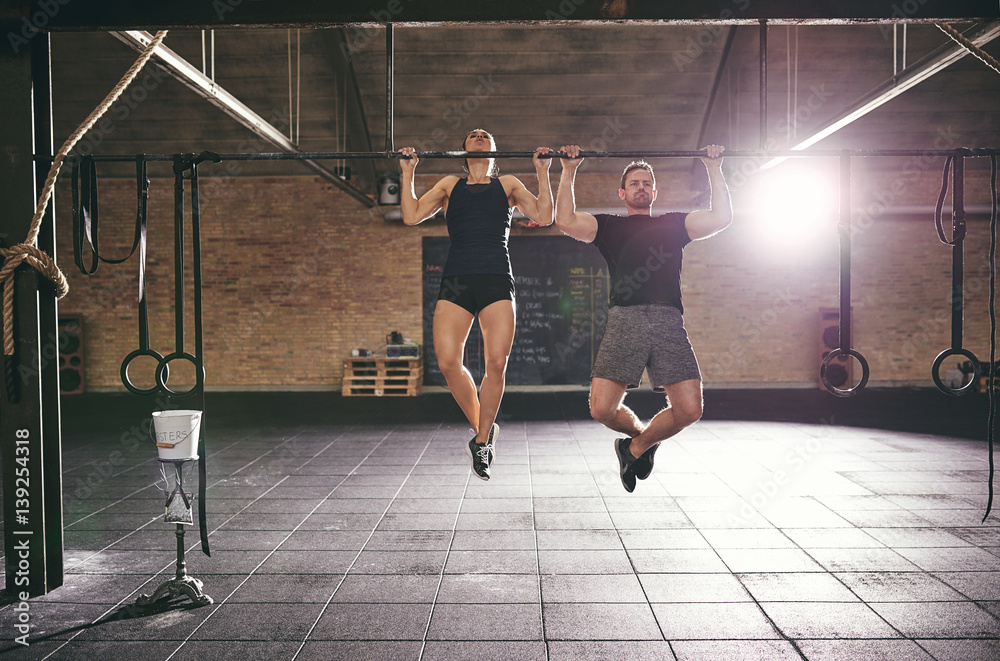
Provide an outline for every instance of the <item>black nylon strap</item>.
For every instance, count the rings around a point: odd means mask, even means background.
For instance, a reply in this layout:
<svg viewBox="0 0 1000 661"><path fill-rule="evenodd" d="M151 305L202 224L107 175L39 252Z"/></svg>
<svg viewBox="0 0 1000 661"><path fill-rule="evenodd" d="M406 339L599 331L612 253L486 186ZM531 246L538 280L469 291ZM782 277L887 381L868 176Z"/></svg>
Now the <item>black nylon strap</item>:
<svg viewBox="0 0 1000 661"><path fill-rule="evenodd" d="M202 414L201 431L199 442L199 523L201 534L201 543L203 554L210 556L207 526L206 501L207 475L206 447L207 425L205 420L206 410L204 381L203 350L202 287L200 221L200 202L199 197L198 162L206 156L203 154L194 160L191 166L192 243L192 254L194 286L194 318L196 369L197 388L200 396Z"/></svg>
<svg viewBox="0 0 1000 661"><path fill-rule="evenodd" d="M198 164L203 161L219 162L219 156L210 152L198 154L178 154L174 156L173 168L175 176L175 337L175 352L166 358L184 357L193 363L196 375L196 385L187 393L175 393L165 388L168 394L181 397L197 396L202 412L201 432L199 440L199 523L202 552L211 556L208 537L206 497L207 481L206 441L207 433L203 354L202 284L199 187L198 182ZM184 347L184 178L190 179L193 288L195 348L193 354L185 353Z"/></svg>
<svg viewBox="0 0 1000 661"><path fill-rule="evenodd" d="M97 181L96 164L91 156L84 156L78 164L74 162L72 173L72 198L74 234L74 262L84 275L93 275L97 271L99 264L97 249L96 224L98 215L97 200ZM84 249L90 253L90 266L84 263Z"/></svg>
<svg viewBox="0 0 1000 661"><path fill-rule="evenodd" d="M944 231L942 217L943 208L949 186L949 176L955 156L948 156L945 161L942 176L942 184L935 210L935 224L938 236L941 242L947 245L954 245L954 240L948 240Z"/></svg>

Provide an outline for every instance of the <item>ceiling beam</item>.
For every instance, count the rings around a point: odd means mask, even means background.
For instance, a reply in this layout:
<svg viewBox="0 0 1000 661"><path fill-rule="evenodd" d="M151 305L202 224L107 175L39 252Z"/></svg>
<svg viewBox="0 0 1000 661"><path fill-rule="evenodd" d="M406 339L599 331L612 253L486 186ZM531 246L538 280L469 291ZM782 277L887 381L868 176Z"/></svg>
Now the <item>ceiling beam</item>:
<svg viewBox="0 0 1000 661"><path fill-rule="evenodd" d="M364 23L428 24L443 23L523 23L534 24L568 22L643 21L673 24L705 23L750 24L766 18L772 23L945 22L994 20L1000 18L1000 7L995 0L951 0L947 2L923 0L671 0L508 0L492 2L469 2L465 0L356 0L349 2L330 2L326 0L285 0L281 2L263 2L252 0L171 0L167 2L137 2L133 0L33 0L24 4L29 22L40 30L105 30L244 27L331 27Z"/></svg>
<svg viewBox="0 0 1000 661"><path fill-rule="evenodd" d="M374 151L368 125L365 107L361 96L351 55L356 48L356 44L351 43L343 29L319 30L315 35L323 46L322 52L329 67L334 74L334 85L343 84L332 92L340 106L332 112L337 122L336 130L338 150L349 151ZM376 161L370 160L360 160L353 163L353 172L357 172L363 182L366 177L374 187L377 178Z"/></svg>
<svg viewBox="0 0 1000 661"><path fill-rule="evenodd" d="M858 100L842 113L790 148L792 150L804 150L826 138L924 81L940 72L969 54L966 48L949 41L869 92ZM1000 23L992 23L971 29L963 35L977 46L981 47L1000 36ZM761 167L772 167L786 159L776 158L766 163Z"/></svg>
<svg viewBox="0 0 1000 661"><path fill-rule="evenodd" d="M264 140L285 152L299 152L299 148L274 126L171 49L160 44L153 52L152 60L177 80ZM304 159L304 164L325 179L367 206L375 206L374 199L350 184L318 162ZM112 31L111 34L141 53L154 38L146 31Z"/></svg>

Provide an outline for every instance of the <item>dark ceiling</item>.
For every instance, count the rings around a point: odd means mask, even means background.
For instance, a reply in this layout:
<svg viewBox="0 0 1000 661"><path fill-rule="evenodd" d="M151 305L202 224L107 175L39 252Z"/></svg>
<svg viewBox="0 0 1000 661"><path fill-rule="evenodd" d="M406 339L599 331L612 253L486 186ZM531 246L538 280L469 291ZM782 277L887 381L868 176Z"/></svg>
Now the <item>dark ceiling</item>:
<svg viewBox="0 0 1000 661"><path fill-rule="evenodd" d="M738 150L756 150L761 146L759 29L756 25L615 23L571 25L399 25L393 29L393 141L396 148L411 145L421 150L455 150L468 131L479 126L493 132L502 151L522 151L573 143L596 150L691 150L713 141ZM380 24L314 29L170 30L163 44L211 76L225 89L286 135L303 151L383 151L386 146L386 28ZM932 23L892 24L774 25L767 30L767 147L773 149L789 148L855 107L859 99L889 90L955 44ZM967 55L819 142L817 148L914 149L1000 146L1000 75L975 58ZM150 66L79 146L77 153L123 154L213 150L221 153L279 151L167 74ZM51 36L55 132L57 146L89 114L137 57L136 51L108 32L53 32ZM373 196L378 171L399 170L392 161L325 162L328 168L351 166L351 184ZM310 174L301 162L241 163L234 174ZM456 162L436 159L420 165L426 173L455 172ZM530 162L521 160L504 165L507 172L529 172ZM672 160L657 167L678 170L690 168L690 160ZM990 40L982 49L994 57L1000 56L1000 40ZM616 170L620 163L593 162L593 171ZM982 24L954 24L973 34L987 30ZM130 174L130 167L107 166L109 173Z"/></svg>

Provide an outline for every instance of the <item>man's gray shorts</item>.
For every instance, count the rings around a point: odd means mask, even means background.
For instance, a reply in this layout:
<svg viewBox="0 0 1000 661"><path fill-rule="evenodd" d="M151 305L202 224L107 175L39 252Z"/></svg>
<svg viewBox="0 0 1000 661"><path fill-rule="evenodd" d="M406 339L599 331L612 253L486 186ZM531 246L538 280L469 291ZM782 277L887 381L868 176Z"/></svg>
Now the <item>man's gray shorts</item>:
<svg viewBox="0 0 1000 661"><path fill-rule="evenodd" d="M699 366L684 326L681 312L673 306L651 304L634 306L613 306L609 308L607 326L595 362L591 376L627 383L629 387L638 387L644 369L648 369L648 374L655 390L662 390L663 385L693 379L702 379Z"/></svg>

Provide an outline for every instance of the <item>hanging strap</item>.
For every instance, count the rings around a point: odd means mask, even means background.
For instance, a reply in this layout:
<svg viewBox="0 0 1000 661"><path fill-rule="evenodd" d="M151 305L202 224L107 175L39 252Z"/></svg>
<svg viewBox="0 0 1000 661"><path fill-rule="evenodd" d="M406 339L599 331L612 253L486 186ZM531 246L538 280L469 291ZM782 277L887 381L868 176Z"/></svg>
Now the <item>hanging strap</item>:
<svg viewBox="0 0 1000 661"><path fill-rule="evenodd" d="M173 159L175 226L175 351L161 360L156 373L157 386L170 396L184 398L195 395L199 399L202 413L201 433L199 440L199 522L202 552L211 556L208 538L206 504L207 473L206 450L207 426L205 419L205 376L203 357L202 282L200 233L200 208L198 178L198 164L203 161L220 162L222 158L210 151L199 154L175 154ZM193 354L184 351L184 179L190 179L193 278L195 350ZM176 359L186 359L195 367L196 384L187 392L174 392L166 386L166 370L169 362Z"/></svg>
<svg viewBox="0 0 1000 661"><path fill-rule="evenodd" d="M85 275L93 275L101 262L114 265L126 262L135 253L139 246L143 229L140 223L145 217L145 199L148 195L148 183L138 191L140 209L136 217L131 248L124 258L108 258L101 255L99 248L99 202L98 179L95 160L90 155L73 162L71 182L74 232L74 259L77 266ZM89 255L89 267L85 262L85 254Z"/></svg>
<svg viewBox="0 0 1000 661"><path fill-rule="evenodd" d="M943 224L942 215L944 203L949 189L949 175L956 156L952 155L947 157L945 161L942 176L942 184L935 210L935 224L938 236L941 242L949 246L953 245L957 237L953 236L953 240L948 240L945 234Z"/></svg>
<svg viewBox="0 0 1000 661"><path fill-rule="evenodd" d="M206 407L204 382L203 347L202 290L199 187L198 180L198 161L214 158L214 163L222 160L216 155L207 156L204 152L191 163L192 244L192 261L194 285L194 321L196 366L202 414L201 433L199 440L199 521L201 532L201 543L203 554L211 556L207 530L206 499L207 475L206 447L207 425L205 421Z"/></svg>
<svg viewBox="0 0 1000 661"><path fill-rule="evenodd" d="M939 390L950 396L963 396L974 390L980 374L981 368L978 358L969 350L963 348L964 302L964 242L966 235L966 215L964 207L964 157L972 153L965 149L958 149L955 154L947 157L943 173L942 187L935 211L935 223L939 238L946 245L952 246L951 323L951 347L939 353L932 364L931 373L932 379ZM944 361L952 356L961 356L968 359L973 368L973 375L969 382L955 389L944 382L940 376L940 369ZM948 188L949 172L952 176L952 237L950 241L944 235L942 211Z"/></svg>
<svg viewBox="0 0 1000 661"><path fill-rule="evenodd" d="M93 275L97 270L99 263L92 227L96 215L97 185L96 164L91 156L85 156L79 161L74 161L72 167L71 185L74 241L74 260L78 268L86 275ZM85 245L90 247L91 266L84 265L84 251Z"/></svg>

